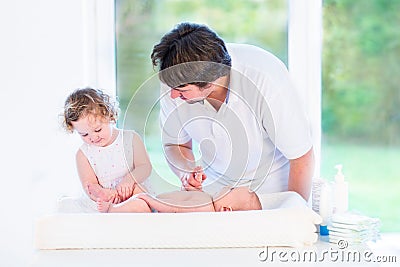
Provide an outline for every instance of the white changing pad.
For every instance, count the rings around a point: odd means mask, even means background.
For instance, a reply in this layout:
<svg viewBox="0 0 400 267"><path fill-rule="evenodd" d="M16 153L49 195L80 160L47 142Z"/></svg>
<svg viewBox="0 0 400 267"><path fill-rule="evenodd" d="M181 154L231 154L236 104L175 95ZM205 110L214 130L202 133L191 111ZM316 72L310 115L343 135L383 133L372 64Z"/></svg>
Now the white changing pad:
<svg viewBox="0 0 400 267"><path fill-rule="evenodd" d="M284 246L297 247L315 243L318 237L315 225L321 222L321 217L297 200L299 196L294 193L273 193L270 196L273 209L269 210L204 213L205 212L183 213L139 213L103 214L61 213L49 215L38 219L35 226L35 248L40 249L82 249L105 248L214 248Z"/></svg>

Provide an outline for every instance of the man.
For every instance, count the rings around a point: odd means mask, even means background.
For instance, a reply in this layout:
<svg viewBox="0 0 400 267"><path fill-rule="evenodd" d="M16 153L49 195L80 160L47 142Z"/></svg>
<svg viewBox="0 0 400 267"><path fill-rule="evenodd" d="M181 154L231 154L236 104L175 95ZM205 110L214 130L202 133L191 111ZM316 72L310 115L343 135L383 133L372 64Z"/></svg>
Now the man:
<svg viewBox="0 0 400 267"><path fill-rule="evenodd" d="M294 191L300 194L305 200L309 199L314 163L310 126L300 99L290 80L288 72L284 64L272 54L255 46L240 44L226 44L216 33L206 26L192 23L181 23L164 35L159 44L154 46L151 57L154 66L159 66L159 77L162 83L160 120L162 128L162 137L167 160L172 169L180 178L184 190L203 190L214 196L227 188L249 187L250 192L256 193L262 204L263 194L284 191ZM193 151L193 141L199 145L200 159L196 162Z"/></svg>

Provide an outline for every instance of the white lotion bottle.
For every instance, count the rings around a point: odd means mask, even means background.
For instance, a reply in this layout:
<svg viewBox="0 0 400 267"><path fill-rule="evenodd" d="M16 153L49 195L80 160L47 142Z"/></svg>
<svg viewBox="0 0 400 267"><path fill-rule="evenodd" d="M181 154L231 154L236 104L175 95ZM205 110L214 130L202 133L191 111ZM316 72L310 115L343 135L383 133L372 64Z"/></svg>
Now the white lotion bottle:
<svg viewBox="0 0 400 267"><path fill-rule="evenodd" d="M334 213L343 213L347 211L348 209L348 183L343 179L345 178L342 172L342 166L343 165L339 164L334 167L337 169L337 174L335 175L335 179L333 188L334 192Z"/></svg>
<svg viewBox="0 0 400 267"><path fill-rule="evenodd" d="M322 218L322 222L320 225L320 235L323 236L329 235L328 225L329 225L331 220L333 207L332 206L332 190L331 185L332 184L325 180L321 187L320 197L319 202L319 213Z"/></svg>

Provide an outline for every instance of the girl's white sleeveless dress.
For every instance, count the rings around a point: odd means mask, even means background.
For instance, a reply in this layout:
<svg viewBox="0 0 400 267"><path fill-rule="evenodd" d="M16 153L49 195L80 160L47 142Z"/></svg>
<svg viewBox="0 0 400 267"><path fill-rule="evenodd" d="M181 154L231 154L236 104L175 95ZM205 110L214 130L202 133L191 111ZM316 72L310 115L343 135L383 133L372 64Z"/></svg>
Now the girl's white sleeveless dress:
<svg viewBox="0 0 400 267"><path fill-rule="evenodd" d="M118 129L118 135L114 142L107 146L101 147L85 143L79 148L81 150L88 160L98 179L100 185L105 188L115 189L115 188L126 174L134 169L133 162L133 142L135 131L131 130L122 130ZM58 201L58 210L61 212L89 212L87 213L97 212L96 203L83 192L83 196L78 198L69 197L65 197ZM151 187L149 183L149 178L139 185L148 192L152 193Z"/></svg>

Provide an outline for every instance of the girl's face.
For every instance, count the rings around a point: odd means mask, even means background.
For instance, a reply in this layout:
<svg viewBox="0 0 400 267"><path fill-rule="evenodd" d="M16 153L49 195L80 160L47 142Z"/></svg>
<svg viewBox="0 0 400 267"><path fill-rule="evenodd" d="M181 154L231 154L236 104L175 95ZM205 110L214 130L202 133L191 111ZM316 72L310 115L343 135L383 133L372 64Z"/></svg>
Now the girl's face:
<svg viewBox="0 0 400 267"><path fill-rule="evenodd" d="M113 129L114 129L113 125L110 121L100 117L89 114L72 123L74 129L81 137L84 142L90 144L97 146L102 147L109 145L114 141L113 133Z"/></svg>

